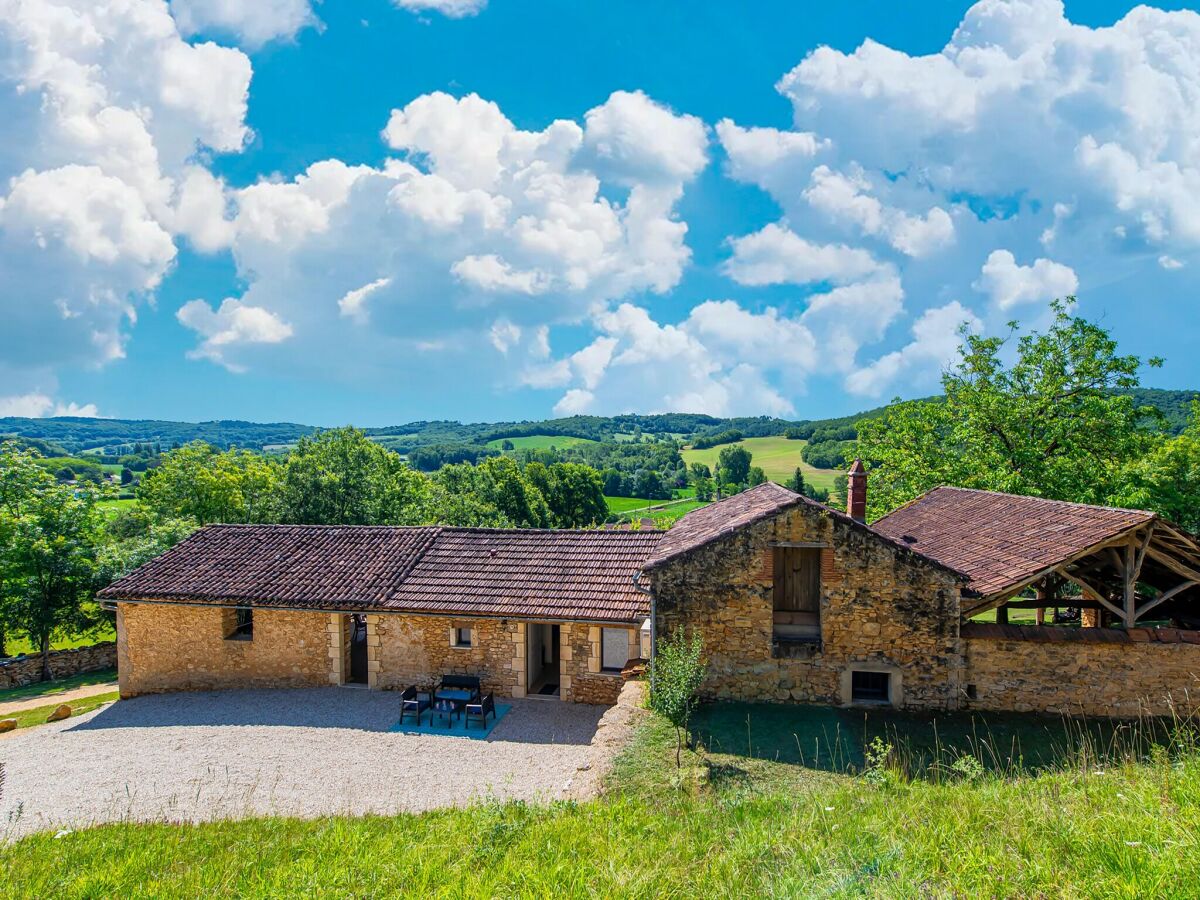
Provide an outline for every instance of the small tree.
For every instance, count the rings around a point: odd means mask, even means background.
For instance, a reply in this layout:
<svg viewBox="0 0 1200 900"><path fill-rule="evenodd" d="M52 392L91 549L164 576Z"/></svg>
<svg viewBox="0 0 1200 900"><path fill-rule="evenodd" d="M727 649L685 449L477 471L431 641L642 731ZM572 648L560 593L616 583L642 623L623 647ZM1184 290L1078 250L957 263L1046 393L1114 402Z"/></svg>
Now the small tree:
<svg viewBox="0 0 1200 900"><path fill-rule="evenodd" d="M679 628L667 639L659 642L650 665L650 708L665 718L674 726L676 735L676 767L681 768L681 752L691 716L697 703L697 692L704 679L707 667L702 658L702 642L699 633L686 634Z"/></svg>
<svg viewBox="0 0 1200 900"><path fill-rule="evenodd" d="M787 486L796 493L803 495L807 494L805 481L802 469L798 467L794 470L793 475Z"/></svg>

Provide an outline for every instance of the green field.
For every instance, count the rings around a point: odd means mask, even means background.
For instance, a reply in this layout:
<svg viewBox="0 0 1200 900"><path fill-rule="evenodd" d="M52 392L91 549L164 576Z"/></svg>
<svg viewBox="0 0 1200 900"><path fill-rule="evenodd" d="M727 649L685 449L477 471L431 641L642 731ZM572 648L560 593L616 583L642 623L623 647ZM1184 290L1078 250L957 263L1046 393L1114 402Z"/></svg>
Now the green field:
<svg viewBox="0 0 1200 900"><path fill-rule="evenodd" d="M1161 747L1123 752L1112 742L1117 733L1101 722L1073 726L1053 717L956 715L922 716L789 706L721 705L702 708L695 722L700 752L685 751L682 770L674 768L674 735L665 724L650 718L618 761L604 797L584 802L506 803L486 799L463 808L389 816L247 819L195 824L113 824L43 833L0 845L0 895L12 897L204 896L301 897L383 896L460 897L1168 897L1192 896L1200 874L1200 755L1184 737L1148 733ZM868 742L877 735L894 750L863 772Z"/></svg>
<svg viewBox="0 0 1200 900"><path fill-rule="evenodd" d="M72 649L97 643L112 641L116 639L115 631L112 626L107 626L95 635L86 637L64 637L52 640L51 645L52 650ZM10 635L6 638L5 647L6 652L13 656L35 653L35 649L27 638Z"/></svg>
<svg viewBox="0 0 1200 900"><path fill-rule="evenodd" d="M99 501L96 506L107 518L111 518L117 515L121 510L131 508L137 501L134 499L112 499Z"/></svg>
<svg viewBox="0 0 1200 900"><path fill-rule="evenodd" d="M769 480L784 483L790 480L796 467L801 468L807 481L817 488L832 489L834 480L842 472L815 468L803 461L800 454L807 441L801 440L790 440L781 436L748 438L734 445L721 445L703 450L687 449L681 452L686 463L701 462L714 469L721 450L728 446L743 446L752 453L752 465L760 466Z"/></svg>
<svg viewBox="0 0 1200 900"><path fill-rule="evenodd" d="M505 440L510 441L516 450L545 449L552 447L560 449L586 444L598 443L593 440L574 436L552 435L531 435L527 436L492 440L486 444L491 449L501 449Z"/></svg>

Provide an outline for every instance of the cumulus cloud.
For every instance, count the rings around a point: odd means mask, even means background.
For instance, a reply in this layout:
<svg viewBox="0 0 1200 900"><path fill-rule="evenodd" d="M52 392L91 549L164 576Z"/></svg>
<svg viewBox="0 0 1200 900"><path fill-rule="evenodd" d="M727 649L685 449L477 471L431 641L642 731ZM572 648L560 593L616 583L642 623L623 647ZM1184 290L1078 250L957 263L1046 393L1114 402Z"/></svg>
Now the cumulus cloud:
<svg viewBox="0 0 1200 900"><path fill-rule="evenodd" d="M94 403L80 404L72 402L62 403L43 393L36 392L22 395L0 396L0 417L16 417L41 418L59 416L94 418L100 416L97 407Z"/></svg>
<svg viewBox="0 0 1200 900"><path fill-rule="evenodd" d="M190 44L182 38L165 4L152 0L102 4L80 0L29 0L0 3L0 42L6 50L0 76L0 120L4 120L6 139L0 153L0 265L6 284L0 300L0 357L11 366L36 366L49 372L61 364L95 365L121 357L138 305L155 290L176 260L175 236L186 232L200 249L216 249L229 241L217 223L222 201L210 175L207 182L193 161L199 150L238 152L248 137L245 116L251 66L241 51L205 42Z"/></svg>
<svg viewBox="0 0 1200 900"><path fill-rule="evenodd" d="M868 251L842 244L817 244L800 237L783 225L773 223L752 234L729 240L733 255L725 264L725 272L740 284L757 286L775 284L807 284L819 282L845 283L873 275L881 270L881 266Z"/></svg>
<svg viewBox="0 0 1200 900"><path fill-rule="evenodd" d="M957 357L961 339L961 329L977 334L984 327L979 318L956 300L942 307L927 309L912 326L912 340L900 349L884 355L871 363L848 374L845 380L846 390L857 395L878 398L904 378L931 374L936 368L944 367Z"/></svg>
<svg viewBox="0 0 1200 900"><path fill-rule="evenodd" d="M245 367L228 358L227 354L247 345L260 344L277 344L291 337L293 330L290 325L266 309L247 305L234 298L226 298L216 311L202 300L192 300L182 306L176 314L180 323L196 332L204 340L188 354L190 358L211 360L234 372L245 372Z"/></svg>
<svg viewBox="0 0 1200 900"><path fill-rule="evenodd" d="M187 37L202 32L234 37L243 46L254 49L273 40L291 40L303 29L320 24L308 0L180 0L170 0L170 7L182 33Z"/></svg>
<svg viewBox="0 0 1200 900"><path fill-rule="evenodd" d="M1078 288L1078 279L1072 268L1041 257L1030 266L1019 266L1009 250L995 250L988 257L974 286L980 292L986 294L999 309L1006 310L1020 304L1042 302L1075 294Z"/></svg>
<svg viewBox="0 0 1200 900"><path fill-rule="evenodd" d="M380 289L388 287L391 283L391 278L380 278L365 285L347 292L338 301L338 307L341 315L352 319L364 325L369 319L369 311L366 304L370 296Z"/></svg>
<svg viewBox="0 0 1200 900"><path fill-rule="evenodd" d="M585 116L584 151L589 154L598 173L619 183L629 185L666 183L677 184L690 180L707 165L707 127L695 116L676 114L640 92L616 91L606 103L589 111Z"/></svg>

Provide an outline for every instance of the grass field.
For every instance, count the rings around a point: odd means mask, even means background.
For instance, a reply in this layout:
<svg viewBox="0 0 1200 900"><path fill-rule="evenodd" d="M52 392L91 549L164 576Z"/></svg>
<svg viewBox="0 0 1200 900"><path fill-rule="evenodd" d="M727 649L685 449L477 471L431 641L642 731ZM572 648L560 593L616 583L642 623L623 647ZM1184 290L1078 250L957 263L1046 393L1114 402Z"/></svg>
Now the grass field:
<svg viewBox="0 0 1200 900"><path fill-rule="evenodd" d="M49 715L62 703L53 702L44 706L40 706L12 713L10 717L16 719L18 729L45 724ZM73 699L65 702L72 710L72 717L81 715L107 703L119 700L119 691L111 691L85 697Z"/></svg>
<svg viewBox="0 0 1200 900"><path fill-rule="evenodd" d="M52 641L51 647L55 650L70 649L115 640L115 631L111 626L107 626L95 636L78 638L66 637ZM33 653L35 650L26 638L13 635L8 635L5 644L5 649L9 654L14 656Z"/></svg>
<svg viewBox="0 0 1200 900"><path fill-rule="evenodd" d="M840 471L817 469L804 462L800 455L806 440L790 440L781 436L748 438L735 445L744 447L752 453L752 465L762 467L767 478L778 483L786 483L792 476L796 467L800 467L809 483L818 488L832 489L834 480ZM681 452L686 463L701 462L715 469L720 452L724 447L733 445L721 445L703 450L687 449Z"/></svg>
<svg viewBox="0 0 1200 900"><path fill-rule="evenodd" d="M584 444L598 443L594 440L571 436L531 435L490 441L486 445L492 449L501 449L505 440L510 441L517 450L558 448L563 449Z"/></svg>
<svg viewBox="0 0 1200 900"><path fill-rule="evenodd" d="M51 701L55 695L72 689L116 680L117 674L116 669L107 669L47 682L42 682L15 688L0 690L0 703L26 700L44 697Z"/></svg>
<svg viewBox="0 0 1200 900"><path fill-rule="evenodd" d="M653 718L640 729L610 779L610 794L594 802L538 804L487 802L417 815L226 821L198 825L121 823L59 834L49 832L0 846L0 894L13 897L179 896L234 897L451 896L690 897L695 896L848 897L1080 897L1189 896L1200 875L1200 758L1193 743L1167 740L1147 758L1100 743L1113 729L1079 730L1052 719L1008 716L999 721L966 716L922 717L729 704L701 709L696 723L703 753L685 752L683 770L675 771L672 729ZM902 746L860 774L867 739L878 735L934 749L942 763L974 758L975 764L907 771ZM1037 746L1041 763L1025 766L1012 749ZM827 736L826 747L844 746L843 758L806 751ZM1103 745L1114 750L1108 757L1094 755Z"/></svg>
<svg viewBox="0 0 1200 900"><path fill-rule="evenodd" d="M98 502L97 506L106 517L111 518L117 515L121 510L130 508L137 502L136 499L130 499L119 499L103 500Z"/></svg>

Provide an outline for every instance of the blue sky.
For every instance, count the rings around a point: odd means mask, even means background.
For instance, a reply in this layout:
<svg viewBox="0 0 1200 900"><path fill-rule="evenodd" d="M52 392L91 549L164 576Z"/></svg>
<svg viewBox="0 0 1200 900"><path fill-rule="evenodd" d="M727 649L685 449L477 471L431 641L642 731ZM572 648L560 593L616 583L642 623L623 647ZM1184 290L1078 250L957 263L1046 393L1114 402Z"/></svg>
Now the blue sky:
<svg viewBox="0 0 1200 900"><path fill-rule="evenodd" d="M90 414L181 419L235 418L380 425L424 418L491 420L669 410L823 418L932 392L964 326L984 334L1043 325L1050 298L1076 292L1082 314L1105 322L1128 352L1167 357L1148 384L1200 388L1195 291L1200 223L1200 17L1180 6L1012 0L960 3L727 4L559 3L510 0L270 0L250 5L221 0L34 0L0 7L0 309L0 415Z"/></svg>

